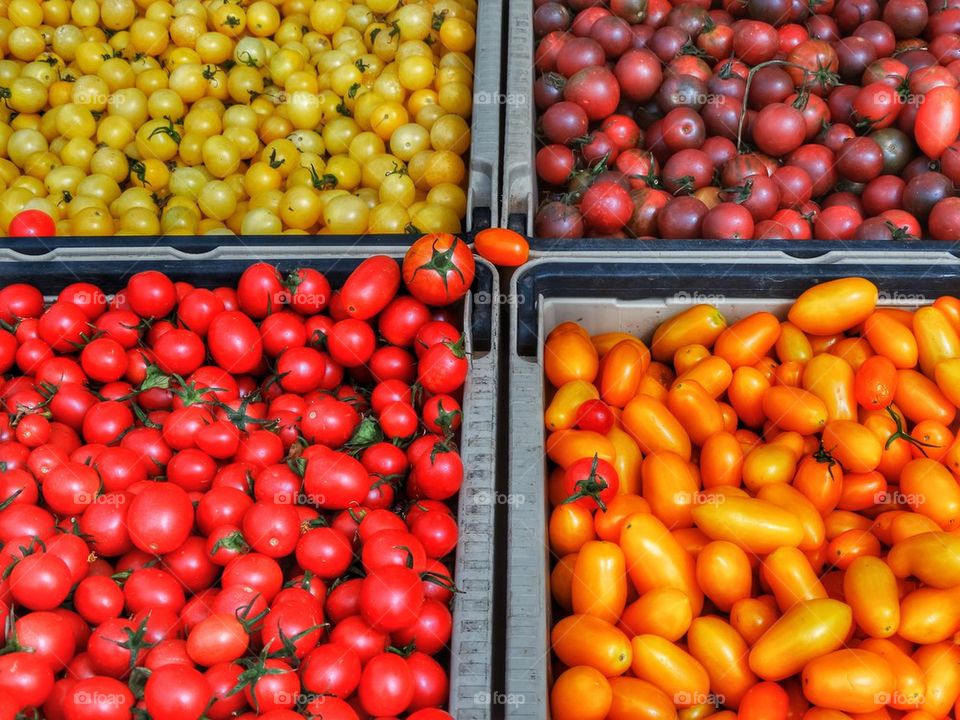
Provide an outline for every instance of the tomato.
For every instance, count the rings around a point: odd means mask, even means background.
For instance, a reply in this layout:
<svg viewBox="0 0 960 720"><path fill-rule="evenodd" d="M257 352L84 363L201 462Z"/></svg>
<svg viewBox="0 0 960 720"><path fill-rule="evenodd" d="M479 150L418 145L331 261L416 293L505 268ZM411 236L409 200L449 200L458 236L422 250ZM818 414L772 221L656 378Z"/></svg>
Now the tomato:
<svg viewBox="0 0 960 720"><path fill-rule="evenodd" d="M954 142L960 130L960 92L953 87L939 86L925 93L924 100L917 112L914 131L917 143L923 152L932 159L938 159L949 145Z"/></svg>
<svg viewBox="0 0 960 720"><path fill-rule="evenodd" d="M152 718L169 720L178 717L200 718L211 699L212 692L206 678L194 668L173 664L159 667L153 671L147 681L144 691L144 699Z"/></svg>
<svg viewBox="0 0 960 720"><path fill-rule="evenodd" d="M9 223L8 234L13 237L52 237L57 234L54 220L46 213L40 210L31 209L22 211L16 214Z"/></svg>
<svg viewBox="0 0 960 720"><path fill-rule="evenodd" d="M761 578L771 589L780 609L785 612L801 601L827 597L827 593L803 552L794 547L781 547L768 555L761 564Z"/></svg>
<svg viewBox="0 0 960 720"><path fill-rule="evenodd" d="M648 454L658 451L672 451L687 461L691 455L691 440L685 429L665 404L649 396L637 395L623 408L622 419L625 428L634 438L643 452Z"/></svg>
<svg viewBox="0 0 960 720"><path fill-rule="evenodd" d="M654 359L661 361L671 361L677 350L684 346L696 343L710 348L727 327L726 319L715 307L708 305L696 305L660 324L654 333L651 350Z"/></svg>
<svg viewBox="0 0 960 720"><path fill-rule="evenodd" d="M600 541L591 541L583 545L579 550L573 569L571 590L572 608L575 614L596 616L611 624L616 623L626 604L627 590L625 560L623 553L615 543Z"/></svg>
<svg viewBox="0 0 960 720"><path fill-rule="evenodd" d="M163 554L172 551L181 545L189 536L194 520L194 509L186 492L178 486L168 483L155 483L144 488L135 496L126 512L126 521L132 543L145 552Z"/></svg>
<svg viewBox="0 0 960 720"><path fill-rule="evenodd" d="M376 315L392 300L400 286L400 269L395 259L380 255L375 255L364 260L350 275L344 284L340 293L349 317L366 320Z"/></svg>
<svg viewBox="0 0 960 720"><path fill-rule="evenodd" d="M706 698L710 687L710 679L706 670L700 662L690 654L672 643L655 635L640 635L632 639L633 660L631 666L634 675L655 685L674 700L675 704L680 707L687 707L700 703L702 698Z"/></svg>
<svg viewBox="0 0 960 720"><path fill-rule="evenodd" d="M472 254L464 241L452 235L442 233L424 235L411 246L404 258L402 273L403 281L414 297L429 305L439 306L451 304L465 295L472 284L475 272L475 265Z"/></svg>
<svg viewBox="0 0 960 720"><path fill-rule="evenodd" d="M474 236L474 248L479 255L497 266L506 267L517 267L524 264L527 260L529 255L529 244L523 236L511 230L499 228L488 228L481 231ZM559 182L554 184L562 184L566 179L566 175Z"/></svg>
<svg viewBox="0 0 960 720"><path fill-rule="evenodd" d="M135 702L134 695L125 684L112 678L98 676L78 680L67 692L64 702L66 717L72 720L93 720L97 718L107 718L114 720L130 716Z"/></svg>
<svg viewBox="0 0 960 720"><path fill-rule="evenodd" d="M688 642L690 653L706 670L710 678L710 689L724 697L724 704L735 707L740 705L744 696L757 682L757 678L748 667L747 660L749 649L745 641L731 625L717 617L706 616L697 618L692 622L688 635Z"/></svg>
<svg viewBox="0 0 960 720"><path fill-rule="evenodd" d="M805 696L813 703L823 707L849 712L870 712L883 706L894 691L896 679L890 665L880 656L863 649L841 649L814 659L803 669L803 687Z"/></svg>
<svg viewBox="0 0 960 720"><path fill-rule="evenodd" d="M602 720L607 717L613 703L613 693L610 681L594 668L587 666L576 666L566 670L555 681L550 695L551 715L556 720Z"/></svg>
<svg viewBox="0 0 960 720"><path fill-rule="evenodd" d="M767 553L781 546L796 546L801 542L803 535L802 527L796 515L769 502L753 498L730 496L719 502L710 502L709 499L694 506L692 512L695 524L712 539L730 541L748 552Z"/></svg>
<svg viewBox="0 0 960 720"><path fill-rule="evenodd" d="M364 711L375 716L399 715L409 707L415 695L414 676L406 660L398 655L390 653L382 653L371 658L363 668L359 685L359 698Z"/></svg>
<svg viewBox="0 0 960 720"><path fill-rule="evenodd" d="M626 521L621 532L620 545L627 562L627 572L636 590L641 593L663 587L673 587L686 593L695 615L699 613L703 600L703 593L696 581L696 568L694 559L679 543L660 520L650 514L640 513L629 517Z"/></svg>
<svg viewBox="0 0 960 720"><path fill-rule="evenodd" d="M854 389L856 399L859 405L868 410L884 409L892 403L895 393L898 378L897 369L892 361L880 354L867 359L856 372Z"/></svg>
<svg viewBox="0 0 960 720"><path fill-rule="evenodd" d="M807 290L795 301L789 312L790 321L806 333L816 335L829 335L847 330L862 322L873 313L877 303L878 291L875 285L868 280L861 278L844 278L846 279L828 281Z"/></svg>
<svg viewBox="0 0 960 720"><path fill-rule="evenodd" d="M641 379L649 365L650 355L646 347L639 340L627 339L616 344L604 355L600 369L600 396L605 402L622 409L637 393Z"/></svg>
<svg viewBox="0 0 960 720"><path fill-rule="evenodd" d="M608 679L612 694L612 700L609 711L606 717L612 720L625 720L636 717L638 713L645 713L648 717L658 719L671 717L677 713L672 699L655 685L646 681L630 677L616 677Z"/></svg>
<svg viewBox="0 0 960 720"><path fill-rule="evenodd" d="M254 370L262 360L262 339L256 327L248 317L239 311L225 311L215 316L208 327L208 340L211 356L218 366L232 373L245 373Z"/></svg>

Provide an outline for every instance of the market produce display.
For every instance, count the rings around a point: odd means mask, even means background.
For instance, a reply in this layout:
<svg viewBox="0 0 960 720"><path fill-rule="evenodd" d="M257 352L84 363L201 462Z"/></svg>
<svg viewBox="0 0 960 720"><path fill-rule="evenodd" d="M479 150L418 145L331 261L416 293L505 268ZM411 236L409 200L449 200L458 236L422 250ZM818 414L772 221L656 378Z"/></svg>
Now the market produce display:
<svg viewBox="0 0 960 720"><path fill-rule="evenodd" d="M541 187L534 234L547 238L603 237L824 240L960 239L960 89L960 8L955 3L918 0L684 0L534 0L535 80L532 90L537 115L535 171Z"/></svg>
<svg viewBox="0 0 960 720"><path fill-rule="evenodd" d="M554 326L545 340L542 363L548 389L545 415L549 510L552 677L549 714L556 720L667 718L850 720L854 718L927 720L956 716L960 708L960 602L960 443L954 435L960 396L960 299L946 295L915 310L878 308L878 288L867 279L852 277L822 283L804 291L780 318L764 310L729 320L712 304L692 305L665 318L649 337L611 331L591 336L574 321Z"/></svg>
<svg viewBox="0 0 960 720"><path fill-rule="evenodd" d="M460 232L465 213L476 16L476 0L371 0L359 4L344 0L176 0L8 0L0 11L0 234L55 234L37 229L10 227L14 217L23 210L40 211L60 236L200 234L223 229L242 234Z"/></svg>
<svg viewBox="0 0 960 720"><path fill-rule="evenodd" d="M253 263L229 287L197 288L153 269L134 273L115 296L85 281L65 286L50 303L30 284L0 287L0 625L6 643L0 656L0 717L78 720L284 718L441 720L447 704L451 601L457 589L451 568L459 537L456 503L464 472L457 446L468 367L459 302L472 283L476 266L464 242L452 236L426 235L412 245L402 263L388 256L369 256L335 290L322 273L306 264L283 274L267 263Z"/></svg>

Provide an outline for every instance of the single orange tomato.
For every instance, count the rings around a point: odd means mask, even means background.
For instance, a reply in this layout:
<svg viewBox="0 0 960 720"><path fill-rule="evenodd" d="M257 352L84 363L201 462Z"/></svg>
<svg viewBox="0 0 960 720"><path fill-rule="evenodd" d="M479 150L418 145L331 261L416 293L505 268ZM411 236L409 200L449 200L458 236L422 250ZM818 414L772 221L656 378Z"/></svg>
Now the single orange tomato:
<svg viewBox="0 0 960 720"><path fill-rule="evenodd" d="M780 684L768 682L759 682L749 689L740 702L738 717L743 720L799 720L800 716L791 714L790 698L787 691ZM800 693L800 699L804 701L802 707L804 711L808 705Z"/></svg>
<svg viewBox="0 0 960 720"><path fill-rule="evenodd" d="M649 351L639 340L632 339L622 341L612 348L604 357L600 369L600 397L611 406L622 408L636 395L642 379L650 361Z"/></svg>
<svg viewBox="0 0 960 720"><path fill-rule="evenodd" d="M960 333L960 298L952 296L941 296L934 301L933 306L942 312L951 322L956 330Z"/></svg>
<svg viewBox="0 0 960 720"><path fill-rule="evenodd" d="M863 515L856 513L838 510L833 510L824 517L824 522L826 539L830 541L849 531L862 532L869 532L872 526L871 520Z"/></svg>
<svg viewBox="0 0 960 720"><path fill-rule="evenodd" d="M895 544L914 536L933 533L942 534L940 526L930 518L913 512L905 512L894 517L890 529L890 540ZM934 583L927 583L936 586Z"/></svg>
<svg viewBox="0 0 960 720"><path fill-rule="evenodd" d="M821 515L825 515L837 507L842 489L843 469L828 453L819 453L802 458L793 481L793 487L813 503Z"/></svg>
<svg viewBox="0 0 960 720"><path fill-rule="evenodd" d="M753 580L751 563L745 552L735 544L725 541L712 541L703 548L696 559L696 572L697 582L707 596L721 611L728 612L736 602L750 597Z"/></svg>
<svg viewBox="0 0 960 720"><path fill-rule="evenodd" d="M690 459L692 450L689 436L680 423L664 403L647 396L639 395L631 400L623 409L622 421L626 430L634 437L643 453L648 454L659 451L668 451L675 452L686 460Z"/></svg>
<svg viewBox="0 0 960 720"><path fill-rule="evenodd" d="M937 420L946 425L951 425L956 415L956 407L940 390L937 384L924 375L914 370L901 368L898 372L898 378L894 401L908 419L914 422L920 422L924 420Z"/></svg>
<svg viewBox="0 0 960 720"><path fill-rule="evenodd" d="M806 441L807 437L795 432L777 430L774 426L771 430L775 433L769 436L768 444L772 444L785 447L793 453L795 460L798 460L806 454L806 449L807 445ZM820 447L818 442L817 447Z"/></svg>
<svg viewBox="0 0 960 720"><path fill-rule="evenodd" d="M590 615L601 618L611 624L616 624L624 609L627 597L627 585L625 559L622 551L616 543L599 540L586 542L579 550L574 567L571 591L573 610L575 614Z"/></svg>
<svg viewBox="0 0 960 720"><path fill-rule="evenodd" d="M728 540L749 553L766 554L782 546L797 546L803 539L803 528L797 516L791 512L764 500L730 495L721 500L708 497L693 507L692 513L695 524L712 540Z"/></svg>
<svg viewBox="0 0 960 720"><path fill-rule="evenodd" d="M700 344L691 344L678 349L674 356L673 361L674 370L678 376L692 368L701 361L711 355L709 349Z"/></svg>
<svg viewBox="0 0 960 720"><path fill-rule="evenodd" d="M559 620L553 627L551 634L552 647L558 659L569 667L580 665L589 666L607 677L622 675L629 669L633 655L630 642L626 635L612 624L592 615L581 615L573 614Z"/></svg>
<svg viewBox="0 0 960 720"><path fill-rule="evenodd" d="M925 584L936 588L947 589L960 585L960 537L941 531L933 531L920 534L894 541L886 560L892 572L899 578L914 576Z"/></svg>
<svg viewBox="0 0 960 720"><path fill-rule="evenodd" d="M802 388L819 397L826 407L829 421L842 420L854 420L858 417L854 390L854 371L843 358L830 354L821 354L811 359L803 369Z"/></svg>
<svg viewBox="0 0 960 720"><path fill-rule="evenodd" d="M668 388L676 378L676 375L670 366L657 361L651 361L646 371L645 375L653 379L665 388Z"/></svg>
<svg viewBox="0 0 960 720"><path fill-rule="evenodd" d="M876 469L890 482L897 482L903 467L913 458L910 443L903 438L903 434L899 434L897 421L886 411L884 414L872 414L863 417L862 424L870 430L880 441L883 448L880 462Z"/></svg>
<svg viewBox="0 0 960 720"><path fill-rule="evenodd" d="M915 511L932 519L945 530L953 530L960 527L960 486L948 469L936 461L928 458L917 458L908 463L902 470L900 480L900 490L909 506Z"/></svg>
<svg viewBox="0 0 960 720"><path fill-rule="evenodd" d="M864 323L864 336L877 354L888 359L898 368L911 368L916 365L918 358L918 347L916 339L910 327L904 325L888 314L881 312L875 312Z"/></svg>
<svg viewBox="0 0 960 720"><path fill-rule="evenodd" d="M830 454L848 471L855 473L865 473L875 470L880 464L883 454L883 444L870 429L853 420L837 420L828 423L824 429L822 439L823 446L829 449Z"/></svg>
<svg viewBox="0 0 960 720"><path fill-rule="evenodd" d="M729 433L733 433L739 425L739 418L734 408L729 403L721 402L719 404L723 418L723 430Z"/></svg>
<svg viewBox="0 0 960 720"><path fill-rule="evenodd" d="M677 707L687 707L703 702L710 690L710 678L705 668L697 659L677 645L659 636L651 634L645 634L634 637L631 642L633 653L632 671L637 678L651 682L672 698Z"/></svg>
<svg viewBox="0 0 960 720"><path fill-rule="evenodd" d="M875 637L870 637L861 641L858 647L878 655L887 661L894 673L896 680L896 686L890 698L889 705L898 710L909 710L917 708L922 704L925 695L926 683L923 672L915 661L894 642L890 639Z"/></svg>
<svg viewBox="0 0 960 720"><path fill-rule="evenodd" d="M594 668L586 666L576 666L568 669L557 677L551 690L550 699L550 715L553 720L604 720L609 714L613 701L613 694L608 679Z"/></svg>
<svg viewBox="0 0 960 720"><path fill-rule="evenodd" d="M639 493L641 488L641 465L643 457L639 447L631 435L619 427L614 426L607 434L607 438L611 442L616 456L613 465L617 472L620 483L618 492L624 494Z"/></svg>
<svg viewBox="0 0 960 720"><path fill-rule="evenodd" d="M879 540L873 535L867 531L852 529L840 534L831 540L828 547L827 560L840 569L846 569L857 557L879 557L881 553L881 546Z"/></svg>
<svg viewBox="0 0 960 720"><path fill-rule="evenodd" d="M781 429L794 431L804 435L812 434L822 430L828 419L826 406L821 399L812 393L799 388L783 386L773 386L764 393L762 405L766 417Z"/></svg>
<svg viewBox="0 0 960 720"><path fill-rule="evenodd" d="M700 446L712 435L723 430L724 426L723 414L718 402L706 392L700 384L694 380L680 381L674 383L667 396L667 407L680 423L695 445Z"/></svg>
<svg viewBox="0 0 960 720"><path fill-rule="evenodd" d="M830 354L835 355L844 359L855 372L871 357L875 354L869 343L865 338L859 337L851 337L842 339L833 345L829 350Z"/></svg>
<svg viewBox="0 0 960 720"><path fill-rule="evenodd" d="M605 436L595 431L571 430L555 431L546 437L546 449L548 457L563 468L567 468L575 462L584 458L589 458L595 456L612 464L615 459L615 450L611 441Z"/></svg>
<svg viewBox="0 0 960 720"><path fill-rule="evenodd" d="M765 356L755 363L752 367L761 372L767 380L773 384L776 382L776 370L778 366L778 363L776 359L770 356Z"/></svg>
<svg viewBox="0 0 960 720"><path fill-rule="evenodd" d="M960 359L946 359L937 364L934 374L935 381L942 394L949 399L949 401L955 405L960 405Z"/></svg>
<svg viewBox="0 0 960 720"><path fill-rule="evenodd" d="M641 342L638 338L629 333L620 331L615 331L594 335L589 338L596 349L601 361L610 350L622 341L632 341Z"/></svg>
<svg viewBox="0 0 960 720"><path fill-rule="evenodd" d="M546 377L554 387L559 387L573 380L584 380L592 383L597 376L599 368L599 358L596 350L587 335L569 330L558 335L552 334L545 343L543 353L543 360Z"/></svg>
<svg viewBox="0 0 960 720"><path fill-rule="evenodd" d="M812 348L806 334L790 322L782 322L780 334L775 344L775 348L778 359L782 362L794 361L804 363L810 360L813 356Z"/></svg>
<svg viewBox="0 0 960 720"><path fill-rule="evenodd" d="M668 396L668 388L663 386L660 382L650 375L645 375L641 380L638 387L637 396L647 396L665 404Z"/></svg>
<svg viewBox="0 0 960 720"><path fill-rule="evenodd" d="M673 699L653 684L637 678L622 676L608 679L614 697L606 720L634 720L638 718L645 720L675 720L676 710Z"/></svg>
<svg viewBox="0 0 960 720"><path fill-rule="evenodd" d="M781 612L786 612L799 602L819 598L827 598L827 593L803 552L794 547L781 547L766 556L761 564L760 577L774 595Z"/></svg>
<svg viewBox="0 0 960 720"><path fill-rule="evenodd" d="M960 358L960 336L946 315L937 308L932 306L918 308L913 317L913 331L916 337L919 354L919 363L921 371L929 378L933 378L936 366L942 361L951 359Z"/></svg>
<svg viewBox="0 0 960 720"><path fill-rule="evenodd" d="M474 237L474 250L482 257L495 265L502 267L517 267L527 262L529 255L529 244L525 238L517 232L505 228L491 227L480 231Z"/></svg>
<svg viewBox="0 0 960 720"><path fill-rule="evenodd" d="M909 593L901 599L900 612L900 624L898 628L898 635L908 641L924 645L941 642L950 638L960 629L960 591L956 588L943 589L928 587L922 587Z"/></svg>
<svg viewBox="0 0 960 720"><path fill-rule="evenodd" d="M779 320L770 312L757 312L735 323L721 333L714 346L714 353L728 362L733 369L756 364L772 350L779 337L781 329Z"/></svg>
<svg viewBox="0 0 960 720"><path fill-rule="evenodd" d="M705 668L710 679L710 690L723 698L723 704L730 707L737 707L748 690L759 681L757 677L750 669L747 660L749 653L749 647L743 638L729 623L717 616L701 616L693 620L687 635L687 642L690 654Z"/></svg>
<svg viewBox="0 0 960 720"><path fill-rule="evenodd" d="M684 346L697 343L711 348L717 338L727 327L727 321L717 308L711 305L701 304L689 308L683 312L670 318L659 325L654 334L651 346L653 357L660 362L671 362L677 350Z"/></svg>
<svg viewBox="0 0 960 720"><path fill-rule="evenodd" d="M744 458L744 451L733 432L721 431L710 436L703 445L700 452L700 461L701 480L704 488L711 488L724 485L738 487L741 483Z"/></svg>
<svg viewBox="0 0 960 720"><path fill-rule="evenodd" d="M550 579L551 593L555 602L563 609L571 613L573 609L572 600L573 569L577 556L577 552L562 557L553 568Z"/></svg>
<svg viewBox="0 0 960 720"><path fill-rule="evenodd" d="M843 590L846 601L851 607L854 619L858 626L868 635L875 638L888 638L896 633L900 622L899 596L896 578L890 568L885 562L874 556L862 556L854 559L845 570L843 577Z"/></svg>
<svg viewBox="0 0 960 720"><path fill-rule="evenodd" d="M697 381L712 398L718 398L726 391L732 380L733 371L727 361L717 356L710 356L701 361L674 380L672 385L687 381Z"/></svg>
<svg viewBox="0 0 960 720"><path fill-rule="evenodd" d="M644 593L636 600L626 607L620 619L618 627L632 639L636 635L651 634L658 635L672 642L676 642L686 634L693 618L692 609L689 598L684 591L670 587L660 587Z"/></svg>
<svg viewBox="0 0 960 720"><path fill-rule="evenodd" d="M939 718L946 717L960 695L960 647L950 642L939 642L921 647L914 651L911 657L924 674L926 686L924 700L920 708Z"/></svg>
<svg viewBox="0 0 960 720"><path fill-rule="evenodd" d="M854 395L857 402L860 406L868 410L879 410L888 407L893 400L896 390L898 378L896 366L887 358L881 355L876 355L867 359L856 372L854 380Z"/></svg>
<svg viewBox="0 0 960 720"><path fill-rule="evenodd" d="M756 428L761 426L766 418L762 403L764 395L771 386L771 382L757 369L750 367L741 367L734 372L728 390L728 400L745 426Z"/></svg>
<svg viewBox="0 0 960 720"><path fill-rule="evenodd" d="M643 496L650 505L650 512L669 528L678 528L691 527L693 523L691 509L697 500L700 487L691 470L690 463L679 455L668 451L650 453L643 461L641 469Z"/></svg>
<svg viewBox="0 0 960 720"><path fill-rule="evenodd" d="M766 485L791 482L796 472L797 454L794 449L786 444L771 443L758 445L743 458L742 475L743 484L750 492L755 494Z"/></svg>
<svg viewBox="0 0 960 720"><path fill-rule="evenodd" d="M842 484L840 497L836 508L843 510L857 512L872 508L887 491L887 481L879 471L875 470L869 472L859 473L851 472L845 473Z"/></svg>
<svg viewBox="0 0 960 720"><path fill-rule="evenodd" d="M804 364L797 361L787 361L777 365L774 369L774 384L791 387L799 387L801 386L804 369Z"/></svg>
<svg viewBox="0 0 960 720"><path fill-rule="evenodd" d="M607 511L597 511L594 516L594 523L596 534L602 541L619 542L623 525L628 517L637 513L650 513L650 504L638 494L617 494L607 505Z"/></svg>
<svg viewBox="0 0 960 720"><path fill-rule="evenodd" d="M729 615L731 624L752 647L772 626L780 616L776 602L772 595L763 595L758 597L751 597L736 601L731 608Z"/></svg>
<svg viewBox="0 0 960 720"><path fill-rule="evenodd" d="M895 690L896 678L890 664L882 657L866 650L844 648L811 660L803 669L802 678L804 693L808 700L815 705L845 712L858 713L872 712L884 706Z"/></svg>
<svg viewBox="0 0 960 720"><path fill-rule="evenodd" d="M785 484L772 484L762 487L757 494L757 498L769 502L793 513L800 521L803 533L803 538L797 547L801 550L810 553L824 544L826 533L824 521L816 506L794 486Z"/></svg>
<svg viewBox="0 0 960 720"><path fill-rule="evenodd" d="M941 422L934 420L926 420L917 423L909 434L917 443L911 443L911 451L915 457L927 457L940 462L954 442L955 438L951 430Z"/></svg>
<svg viewBox="0 0 960 720"><path fill-rule="evenodd" d="M877 303L879 292L877 286L865 278L850 277L820 283L803 292L794 303L788 313L788 319L801 330L810 335L830 335L844 332L858 325L873 313Z"/></svg>
<svg viewBox="0 0 960 720"><path fill-rule="evenodd" d="M593 523L593 517L590 510L581 505L572 503L559 505L553 509L549 521L549 536L551 550L560 557L578 552L585 543L594 540L596 536Z"/></svg>

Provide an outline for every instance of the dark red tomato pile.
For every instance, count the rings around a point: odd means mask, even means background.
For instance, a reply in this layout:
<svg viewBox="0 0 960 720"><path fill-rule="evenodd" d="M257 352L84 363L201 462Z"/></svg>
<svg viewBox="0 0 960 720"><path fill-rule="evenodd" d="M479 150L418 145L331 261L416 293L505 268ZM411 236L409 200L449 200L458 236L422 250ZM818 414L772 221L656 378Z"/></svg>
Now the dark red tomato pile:
<svg viewBox="0 0 960 720"><path fill-rule="evenodd" d="M402 265L386 255L366 258L336 292L322 273L306 266L283 275L267 263L252 264L233 287L197 288L153 270L136 273L112 299L98 286L80 281L64 288L50 305L31 284L0 288L0 622L6 645L0 657L0 720L35 716L53 720L175 720L321 717L325 720L408 717L412 720L446 719L448 646L455 578L450 570L459 535L454 503L465 472L456 445L467 368L461 325L452 307L472 283L475 261L463 241L441 234L418 239Z"/></svg>
<svg viewBox="0 0 960 720"><path fill-rule="evenodd" d="M533 27L536 35L534 99L538 113L536 168L542 192L534 230L540 237L605 237L823 240L960 239L960 89L960 0L551 0L535 0Z"/></svg>

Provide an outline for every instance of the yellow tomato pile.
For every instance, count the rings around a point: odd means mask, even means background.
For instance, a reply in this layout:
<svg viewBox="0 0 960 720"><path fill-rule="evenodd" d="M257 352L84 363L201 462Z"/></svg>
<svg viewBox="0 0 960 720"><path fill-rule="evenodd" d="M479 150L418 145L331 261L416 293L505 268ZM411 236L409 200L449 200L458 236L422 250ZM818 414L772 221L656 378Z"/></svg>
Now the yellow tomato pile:
<svg viewBox="0 0 960 720"><path fill-rule="evenodd" d="M459 232L466 207L466 153L469 147L476 0L271 0L0 0L0 232L24 209L39 209L55 219L59 235L190 234L228 229L236 233L322 233Z"/></svg>
<svg viewBox="0 0 960 720"><path fill-rule="evenodd" d="M543 366L553 391L545 416L550 473L549 544L555 560L550 582L554 602L552 716L556 720L614 720L675 718L729 720L929 720L960 715L960 472L960 440L955 439L960 391L960 299L945 296L915 311L878 308L878 288L863 278L844 278L812 287L793 303L785 321L760 311L730 325L715 306L695 305L659 325L649 346L625 332L590 335L575 323L560 324L547 337Z"/></svg>

